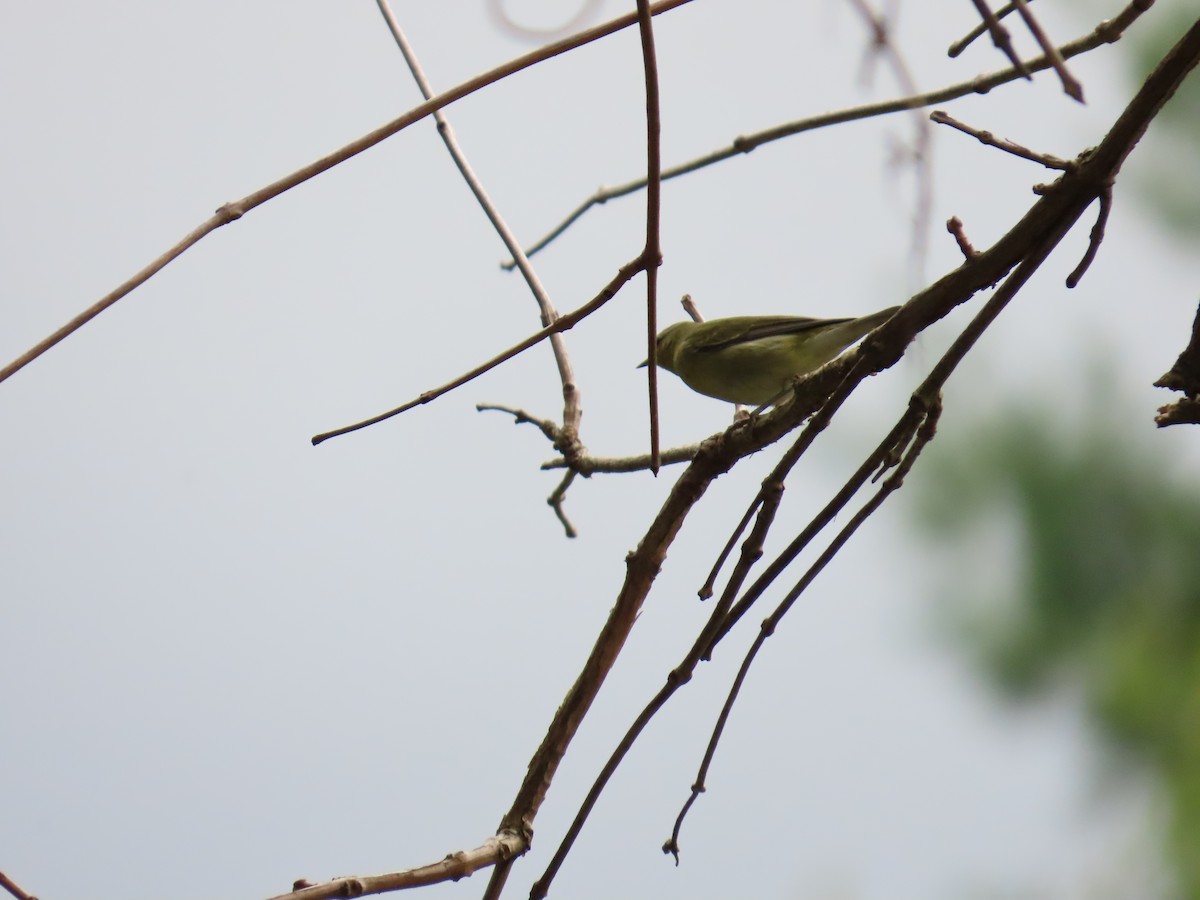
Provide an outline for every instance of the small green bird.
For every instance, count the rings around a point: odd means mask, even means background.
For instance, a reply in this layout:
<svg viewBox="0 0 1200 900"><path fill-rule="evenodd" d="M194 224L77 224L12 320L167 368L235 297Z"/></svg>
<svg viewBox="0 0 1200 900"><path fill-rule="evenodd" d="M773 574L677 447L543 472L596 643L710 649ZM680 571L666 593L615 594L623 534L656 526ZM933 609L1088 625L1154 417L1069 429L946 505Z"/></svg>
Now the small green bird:
<svg viewBox="0 0 1200 900"><path fill-rule="evenodd" d="M891 317L900 307L892 307L864 317L825 319L789 316L739 316L699 322L687 321L672 324L659 333L656 340L658 366L677 374L692 390L724 401L758 407L777 398L795 377L814 371Z"/></svg>

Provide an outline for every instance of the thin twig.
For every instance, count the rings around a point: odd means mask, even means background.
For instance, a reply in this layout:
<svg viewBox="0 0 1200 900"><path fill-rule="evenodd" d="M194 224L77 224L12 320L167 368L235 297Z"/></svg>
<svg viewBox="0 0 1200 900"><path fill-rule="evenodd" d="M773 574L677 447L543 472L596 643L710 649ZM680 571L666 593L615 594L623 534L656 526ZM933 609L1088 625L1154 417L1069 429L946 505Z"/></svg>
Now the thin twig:
<svg viewBox="0 0 1200 900"><path fill-rule="evenodd" d="M1077 266L1068 276L1065 283L1068 288L1075 288L1094 260L1105 235L1106 225L1111 212L1113 192L1111 183L1099 194L1097 218L1090 232L1088 245L1084 255Z"/></svg>
<svg viewBox="0 0 1200 900"><path fill-rule="evenodd" d="M1015 69L1026 79L1032 80L1032 73L1016 52L1008 32L1001 23L996 15L990 8L985 0L971 0L982 19L984 25L991 36L994 44L1009 60Z"/></svg>
<svg viewBox="0 0 1200 900"><path fill-rule="evenodd" d="M955 59L972 43L979 37L987 32L987 26L982 22L972 29L965 37L954 43L948 49L948 56ZM995 12L996 19L1003 19L1016 9L1015 3L1011 2Z"/></svg>
<svg viewBox="0 0 1200 900"><path fill-rule="evenodd" d="M135 289L211 232L238 219L247 212L381 142L436 111L512 74L628 27L638 20L632 12L545 46L478 75L416 107L395 119L306 166L236 201L224 204L212 216L136 274L53 333L0 370L1 383ZM656 15L685 4L691 0L661 0L652 6L652 14Z"/></svg>
<svg viewBox="0 0 1200 900"><path fill-rule="evenodd" d="M1065 93L1080 103L1084 102L1083 88L1080 82L1070 73L1063 58L1026 5L1027 0L1012 0L1019 14L1058 75Z"/></svg>
<svg viewBox="0 0 1200 900"><path fill-rule="evenodd" d="M1157 427L1166 427L1178 424L1200 424L1200 400L1186 398L1159 408L1154 420Z"/></svg>
<svg viewBox="0 0 1200 900"><path fill-rule="evenodd" d="M973 94L985 94L995 88L1023 77L1015 68L1009 68L927 93L854 107L809 117L736 138L726 147L663 170L662 181L670 180L752 151L768 143L820 128L936 105ZM1060 54L1068 59L1109 43L1115 43L1134 21L1153 5L1154 0L1132 0L1116 17L1102 22L1086 35L1059 48ZM645 179L638 179L609 188L603 188L585 200L546 235L527 249L526 254L531 257L545 248L592 208L614 199L634 193L647 187ZM1052 66L1047 58L1043 56L1026 62L1031 71L1039 71ZM510 260L501 264L504 269L513 269L514 263Z"/></svg>
<svg viewBox="0 0 1200 900"><path fill-rule="evenodd" d="M991 131L976 129L958 120L941 110L934 110L929 116L930 121L946 125L974 137L983 143L1024 159L1039 163L1048 168L1064 171L1069 170L1075 163L1052 155L1039 153L1007 139L997 138Z"/></svg>
<svg viewBox="0 0 1200 900"><path fill-rule="evenodd" d="M476 411L497 411L507 413L514 417L514 424L535 424L549 440L557 445L560 429L557 423L553 420L539 418L522 409L496 404L486 404L480 403L476 405ZM564 459L561 467L567 467L571 465ZM547 465L542 468L549 468Z"/></svg>
<svg viewBox="0 0 1200 900"><path fill-rule="evenodd" d="M553 323L483 363L441 386L424 392L412 400L398 407L359 422L316 435L310 441L315 446L330 438L360 430L427 403L467 383L556 333L568 330L612 299L623 285L644 268L640 257L622 267L614 277L594 298L575 310L556 319Z"/></svg>
<svg viewBox="0 0 1200 900"><path fill-rule="evenodd" d="M647 278L647 355L651 472L657 476L660 466L660 436L657 349L657 305L658 271L662 257L660 231L661 209L661 132L660 101L655 43L649 0L637 0L637 8L644 74L647 133L647 190L646 233L644 249L642 254Z"/></svg>
<svg viewBox="0 0 1200 900"><path fill-rule="evenodd" d="M747 509L715 560L708 576L697 593L701 600L707 600L714 594L716 579L741 535L764 503L769 502L765 492L760 491L755 500ZM748 540L743 546L743 556L749 555L752 557L751 564L763 554L759 545L756 553L747 553ZM780 483L774 501L777 506L784 486ZM763 521L761 516L757 521Z"/></svg>

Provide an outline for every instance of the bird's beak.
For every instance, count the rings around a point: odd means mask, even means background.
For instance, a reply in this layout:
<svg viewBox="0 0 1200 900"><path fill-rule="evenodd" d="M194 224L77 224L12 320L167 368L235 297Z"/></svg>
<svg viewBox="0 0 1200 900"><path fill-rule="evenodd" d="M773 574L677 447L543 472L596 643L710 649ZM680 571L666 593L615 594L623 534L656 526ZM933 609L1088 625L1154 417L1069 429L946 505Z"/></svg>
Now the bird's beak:
<svg viewBox="0 0 1200 900"><path fill-rule="evenodd" d="M648 366L649 364L649 360L646 360L638 364L637 368L644 368Z"/></svg>

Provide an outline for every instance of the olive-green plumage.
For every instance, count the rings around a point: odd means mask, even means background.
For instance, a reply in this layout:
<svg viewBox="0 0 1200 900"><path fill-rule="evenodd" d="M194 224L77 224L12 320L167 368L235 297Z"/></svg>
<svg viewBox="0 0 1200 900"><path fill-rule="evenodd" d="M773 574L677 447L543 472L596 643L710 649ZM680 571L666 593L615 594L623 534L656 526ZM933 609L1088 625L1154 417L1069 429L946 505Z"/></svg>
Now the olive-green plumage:
<svg viewBox="0 0 1200 900"><path fill-rule="evenodd" d="M676 374L694 391L725 401L758 407L778 398L794 377L816 370L893 315L899 307L893 307L861 318L820 319L789 316L740 316L700 322L684 321L668 326L657 335L657 361L659 366Z"/></svg>

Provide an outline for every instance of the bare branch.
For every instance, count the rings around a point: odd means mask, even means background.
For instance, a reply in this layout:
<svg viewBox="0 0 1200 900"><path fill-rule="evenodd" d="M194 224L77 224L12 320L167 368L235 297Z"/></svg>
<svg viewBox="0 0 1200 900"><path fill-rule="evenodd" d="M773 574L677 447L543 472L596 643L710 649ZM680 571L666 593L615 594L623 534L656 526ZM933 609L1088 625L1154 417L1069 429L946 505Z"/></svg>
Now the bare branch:
<svg viewBox="0 0 1200 900"><path fill-rule="evenodd" d="M976 129L958 120L941 110L934 110L928 118L935 123L947 125L976 138L983 143L1022 158L1039 163L1049 168L1064 171L1068 170L1075 163L1047 154L1042 154L1008 140L995 137L993 133L989 131Z"/></svg>
<svg viewBox="0 0 1200 900"><path fill-rule="evenodd" d="M985 0L971 0L982 19L985 27L992 37L994 45L1009 59L1015 70L1019 72L1022 77L1032 81L1032 73L1016 52L1012 44L1009 34Z"/></svg>
<svg viewBox="0 0 1200 900"><path fill-rule="evenodd" d="M28 893L2 872L0 872L0 888L2 888L18 900L38 900L35 896Z"/></svg>
<svg viewBox="0 0 1200 900"><path fill-rule="evenodd" d="M469 382L554 334L568 330L612 299L624 284L644 268L640 257L621 268L611 281L594 298L575 310L556 319L553 323L520 342L442 386L424 392L414 399L396 408L356 423L316 435L310 441L315 446L330 438L342 435L368 427L429 402Z"/></svg>
<svg viewBox="0 0 1200 900"><path fill-rule="evenodd" d="M481 869L525 852L528 848L527 842L517 834L509 832L488 838L481 846L469 851L460 851L447 855L442 861L398 872L368 876L344 877L313 885L307 885L291 892L271 898L271 900L322 900L378 894L462 879Z"/></svg>
<svg viewBox="0 0 1200 900"><path fill-rule="evenodd" d="M1082 85L1069 71L1064 60L1028 8L1026 0L1012 0L1017 10L1059 77L1065 93L1080 103L1084 103L1084 95Z"/></svg>
<svg viewBox="0 0 1200 900"><path fill-rule="evenodd" d="M1077 266L1068 276L1066 280L1066 287L1075 288L1094 260L1105 235L1106 224L1111 212L1113 191L1110 183L1101 191L1098 198L1098 211L1097 218L1090 232L1088 246L1083 257Z"/></svg>
<svg viewBox="0 0 1200 900"><path fill-rule="evenodd" d="M948 48L947 55L951 58L956 58L973 42L988 31L987 25L982 22L976 26L963 38L953 44ZM996 19L1002 19L1016 10L1016 5L1013 1L995 12Z"/></svg>

